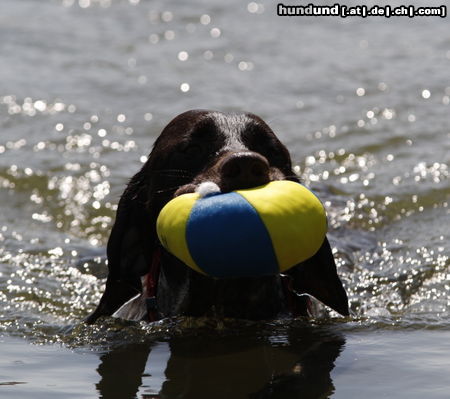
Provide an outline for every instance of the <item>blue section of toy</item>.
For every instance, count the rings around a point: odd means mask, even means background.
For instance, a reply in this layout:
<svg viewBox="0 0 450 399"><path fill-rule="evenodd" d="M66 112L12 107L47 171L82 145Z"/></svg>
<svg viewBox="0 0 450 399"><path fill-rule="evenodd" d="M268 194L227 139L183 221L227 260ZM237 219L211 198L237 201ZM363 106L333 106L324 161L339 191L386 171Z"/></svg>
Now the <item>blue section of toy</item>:
<svg viewBox="0 0 450 399"><path fill-rule="evenodd" d="M278 272L278 264L270 236L258 213L248 201L235 192L225 194L208 196L200 199L196 202L190 214L186 229L186 238L190 254L195 262L206 274L216 277L245 277L275 274Z"/></svg>

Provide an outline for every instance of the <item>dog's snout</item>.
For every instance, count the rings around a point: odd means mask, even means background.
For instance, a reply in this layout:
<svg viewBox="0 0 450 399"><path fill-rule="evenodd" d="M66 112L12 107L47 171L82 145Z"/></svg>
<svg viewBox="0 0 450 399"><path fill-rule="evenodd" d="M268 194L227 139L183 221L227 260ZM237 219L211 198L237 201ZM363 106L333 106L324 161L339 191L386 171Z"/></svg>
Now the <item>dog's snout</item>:
<svg viewBox="0 0 450 399"><path fill-rule="evenodd" d="M220 174L224 185L229 186L231 190L242 188L249 188L258 186L269 182L269 165L267 159L258 153L247 151L245 152L237 152L227 155L223 160L220 167Z"/></svg>

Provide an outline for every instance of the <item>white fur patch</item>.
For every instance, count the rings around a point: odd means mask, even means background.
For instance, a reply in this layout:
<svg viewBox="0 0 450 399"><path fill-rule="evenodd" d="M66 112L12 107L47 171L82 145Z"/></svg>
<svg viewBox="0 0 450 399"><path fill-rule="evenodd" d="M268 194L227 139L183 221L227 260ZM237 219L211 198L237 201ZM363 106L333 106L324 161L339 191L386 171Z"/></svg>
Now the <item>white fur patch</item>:
<svg viewBox="0 0 450 399"><path fill-rule="evenodd" d="M113 317L119 318L127 320L138 321L142 320L147 314L147 309L145 300L145 296L140 293L134 297L129 300L122 305L112 316Z"/></svg>
<svg viewBox="0 0 450 399"><path fill-rule="evenodd" d="M219 187L216 183L209 181L201 183L195 190L200 196L200 197L204 197L208 195L220 193L221 191Z"/></svg>

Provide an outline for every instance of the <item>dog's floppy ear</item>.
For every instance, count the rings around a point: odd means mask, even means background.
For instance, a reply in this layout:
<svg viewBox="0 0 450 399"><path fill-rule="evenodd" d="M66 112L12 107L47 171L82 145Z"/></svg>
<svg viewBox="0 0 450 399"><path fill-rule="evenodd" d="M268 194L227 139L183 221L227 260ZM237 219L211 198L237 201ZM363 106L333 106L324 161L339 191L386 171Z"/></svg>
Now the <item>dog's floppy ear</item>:
<svg viewBox="0 0 450 399"><path fill-rule="evenodd" d="M334 259L328 239L326 237L319 251L314 256L291 269L286 273L293 278L293 288L296 293L300 294L305 293L312 296L342 315L349 316L348 298L341 281L338 276Z"/></svg>
<svg viewBox="0 0 450 399"><path fill-rule="evenodd" d="M184 174L188 173L178 166L176 170L171 169L165 170L166 161L173 153L182 135L189 131L207 111L197 110L191 110L177 116L165 127L155 142L151 153L146 163L142 168L130 181L119 202L116 218L107 246L107 252L109 273L104 293L96 310L84 320L88 323L93 323L99 317L103 315L111 315L130 299L142 291L141 277L149 272L158 243L156 232L156 221L158 214L162 207L172 196L176 188L180 186L180 180L185 178Z"/></svg>
<svg viewBox="0 0 450 399"><path fill-rule="evenodd" d="M107 279L105 291L96 310L86 318L86 322L91 324L99 317L105 315L111 315L128 300L142 291L141 276L145 275L148 271L156 241L155 222L157 216L147 209L150 193L151 178L148 164L144 166L130 181L119 202L115 222L107 246L107 253L109 274Z"/></svg>

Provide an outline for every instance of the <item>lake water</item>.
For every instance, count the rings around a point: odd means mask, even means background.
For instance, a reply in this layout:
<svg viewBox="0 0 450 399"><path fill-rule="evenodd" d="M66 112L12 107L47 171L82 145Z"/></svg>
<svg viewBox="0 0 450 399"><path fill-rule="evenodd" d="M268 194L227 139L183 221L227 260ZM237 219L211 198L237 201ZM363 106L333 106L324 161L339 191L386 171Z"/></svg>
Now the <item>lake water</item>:
<svg viewBox="0 0 450 399"><path fill-rule="evenodd" d="M0 398L13 398L350 398L449 398L450 383L450 263L449 259L450 59L450 24L447 17L399 18L277 17L274 2L209 1L83 0L2 0L0 6L0 331ZM157 135L173 116L192 108L251 111L265 119L289 149L299 173L326 205L329 218L329 235L344 285L348 292L353 316L344 319L335 314L309 321L278 321L255 324L231 321L177 319L148 324L106 319L91 327L79 321L92 310L102 294L106 274L105 247L119 197L128 179L143 165ZM440 6L441 2L422 0L416 6ZM396 6L402 2L360 2Z"/></svg>

